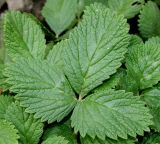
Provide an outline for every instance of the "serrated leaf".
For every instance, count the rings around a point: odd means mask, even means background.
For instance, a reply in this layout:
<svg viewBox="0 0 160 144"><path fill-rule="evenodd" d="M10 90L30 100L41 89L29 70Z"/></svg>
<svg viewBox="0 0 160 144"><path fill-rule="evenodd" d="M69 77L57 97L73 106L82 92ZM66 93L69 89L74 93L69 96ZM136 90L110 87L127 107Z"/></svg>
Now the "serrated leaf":
<svg viewBox="0 0 160 144"><path fill-rule="evenodd" d="M119 84L120 80L124 75L125 73L123 69L120 69L116 72L118 73L116 73L110 77L110 79L104 82L103 83L103 84L98 87L94 90L96 92L104 90L110 89L114 88L113 89Z"/></svg>
<svg viewBox="0 0 160 144"><path fill-rule="evenodd" d="M160 45L155 43L147 42L144 45L142 44L132 49L131 48L129 53L128 53L126 61L127 73L133 81L135 81L137 84L138 89L143 89L148 88L156 84L157 84L160 79L160 72L159 74L160 68Z"/></svg>
<svg viewBox="0 0 160 144"><path fill-rule="evenodd" d="M4 64L0 64L0 90L5 91L9 89L10 85L6 83L6 78L3 73L4 73L5 65Z"/></svg>
<svg viewBox="0 0 160 144"><path fill-rule="evenodd" d="M19 137L17 133L18 132L12 124L4 120L0 120L0 144L18 144L18 139Z"/></svg>
<svg viewBox="0 0 160 144"><path fill-rule="evenodd" d="M44 7L43 6L42 14L45 18L47 22L51 28L56 34L57 36L70 26L74 19L75 19L76 15L77 4L77 0L57 0L47 0Z"/></svg>
<svg viewBox="0 0 160 144"><path fill-rule="evenodd" d="M131 35L130 38L131 36L130 41L128 48L129 49L135 47L140 44L143 44L143 40L137 35Z"/></svg>
<svg viewBox="0 0 160 144"><path fill-rule="evenodd" d="M7 12L4 17L4 43L7 50L8 55L13 59L15 59L18 57L26 57L24 58L32 57L40 59L43 59L45 54L45 47L46 49L44 35L40 27L34 19L29 16L25 13L16 12L12 11L13 12Z"/></svg>
<svg viewBox="0 0 160 144"><path fill-rule="evenodd" d="M154 123L151 128L155 130L156 131L160 132L160 107L155 108L157 107L154 107L150 108L150 111L153 117L153 121Z"/></svg>
<svg viewBox="0 0 160 144"><path fill-rule="evenodd" d="M64 139L66 138L59 136L55 136L53 137L48 138L43 142L41 143L44 144L68 144L68 141Z"/></svg>
<svg viewBox="0 0 160 144"><path fill-rule="evenodd" d="M154 134L150 134L149 136L144 137L144 139L142 143L143 144L159 144L160 140L160 134L158 133L152 133Z"/></svg>
<svg viewBox="0 0 160 144"><path fill-rule="evenodd" d="M144 4L144 0L108 0L108 4L107 6L111 9L116 11L120 14L122 14L126 17L124 18L132 18L139 13L141 9L143 4Z"/></svg>
<svg viewBox="0 0 160 144"><path fill-rule="evenodd" d="M104 139L106 140L97 139L99 138L92 139L91 137L87 136L84 138L81 137L81 144L134 144L134 141L132 140L125 140L121 139L117 140L113 140L109 138Z"/></svg>
<svg viewBox="0 0 160 144"><path fill-rule="evenodd" d="M159 103L160 99L160 87L156 86L158 87L154 87L147 90L142 93L141 98L142 99L148 104L146 105L149 105L151 107L160 107L160 101Z"/></svg>
<svg viewBox="0 0 160 144"><path fill-rule="evenodd" d="M99 139L105 140L106 135L108 137L116 140L117 138L118 137L126 139L128 134L129 135L136 138L136 134L143 135L143 131L149 131L149 130L148 126L153 123L149 120L153 117L149 114L149 109L145 107L145 103L142 101L140 101L139 97L135 96L134 97L132 93L125 93L125 91L121 90L116 91L112 90L106 90L108 91L104 91L96 93L95 93L89 96L84 100L80 101L76 106L71 117L72 124L72 128L73 126L76 134L79 130L81 136L84 137L88 135L94 139L96 135Z"/></svg>
<svg viewBox="0 0 160 144"><path fill-rule="evenodd" d="M20 100L21 105L25 107L27 107L26 112L33 113L35 113L35 117L37 118L41 118L42 121L48 121L49 123L62 120L65 116L69 114L74 107L76 103L76 99L72 90L62 71L55 66L51 64L46 61L41 61L33 59L20 59L17 63L9 65L6 70L6 76L8 77L8 81L12 86L11 91L12 91L19 94L16 95L16 99Z"/></svg>
<svg viewBox="0 0 160 144"><path fill-rule="evenodd" d="M153 1L148 1L140 13L139 18L139 29L141 36L145 38L149 38L151 37L160 35L160 22L158 21L160 18L160 11L156 3L152 2Z"/></svg>
<svg viewBox="0 0 160 144"><path fill-rule="evenodd" d="M85 96L88 92L96 87L101 84L104 80L108 79L111 74L115 73L117 68L121 66L121 61L124 57L129 40L128 31L128 26L125 19L121 16L119 16L112 11L108 9L100 4L94 4L87 8L84 15L82 22L70 33L69 39L65 45L64 58L65 72L71 84L75 91L81 95L81 97Z"/></svg>
<svg viewBox="0 0 160 144"><path fill-rule="evenodd" d="M41 123L39 119L35 119L33 116L33 114L30 114L26 113L24 108L20 107L19 103L18 102L16 103L12 103L8 108L5 116L6 120L11 122L15 126L18 131L19 137L20 135L19 143L22 144L38 144L40 138L43 132L43 123Z"/></svg>
<svg viewBox="0 0 160 144"><path fill-rule="evenodd" d="M146 43L153 44L159 44L160 46L160 37L158 36L150 38L146 41Z"/></svg>
<svg viewBox="0 0 160 144"><path fill-rule="evenodd" d="M68 123L58 124L56 125L47 129L44 133L43 138L43 140L45 140L52 137L57 136L61 136L65 138L68 142L68 144L77 144L76 136L73 132L70 125L70 122L66 122Z"/></svg>
<svg viewBox="0 0 160 144"><path fill-rule="evenodd" d="M55 65L62 67L63 67L63 54L65 43L65 41L62 41L53 46L52 51L51 49L47 57L47 61L52 64Z"/></svg>
<svg viewBox="0 0 160 144"><path fill-rule="evenodd" d="M0 119L5 119L6 110L8 109L8 105L9 107L13 101L13 97L9 96L6 96L0 95Z"/></svg>

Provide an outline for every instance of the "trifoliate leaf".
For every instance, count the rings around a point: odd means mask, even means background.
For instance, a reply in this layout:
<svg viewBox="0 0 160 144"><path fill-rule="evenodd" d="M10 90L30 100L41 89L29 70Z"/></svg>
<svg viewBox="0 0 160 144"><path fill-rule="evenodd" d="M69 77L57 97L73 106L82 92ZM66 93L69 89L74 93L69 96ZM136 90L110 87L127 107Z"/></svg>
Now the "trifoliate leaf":
<svg viewBox="0 0 160 144"><path fill-rule="evenodd" d="M64 58L65 71L68 78L72 86L78 94L79 94L83 97L91 90L101 84L104 80L108 79L111 74L115 73L117 68L121 66L121 61L124 57L129 40L128 31L128 26L125 19L121 16L119 16L112 11L103 6L99 4L94 4L87 8L84 15L82 22L70 33L69 39L65 45L64 55L65 59Z"/></svg>
<svg viewBox="0 0 160 144"><path fill-rule="evenodd" d="M143 95L142 93L141 97L150 107L160 107L160 87L155 87L150 89L149 89L143 92Z"/></svg>
<svg viewBox="0 0 160 144"><path fill-rule="evenodd" d="M96 137L95 139L90 138L92 137L87 136L84 138L81 137L81 144L134 144L134 141L132 140L125 140L121 139L117 140L113 140L109 138L107 138L104 140L102 140Z"/></svg>
<svg viewBox="0 0 160 144"><path fill-rule="evenodd" d="M143 8L140 14L139 19L139 28L140 34L143 35L141 36L145 38L149 38L151 37L160 35L160 22L158 21L160 18L160 11L156 3L152 2L153 1L148 1L144 7Z"/></svg>
<svg viewBox="0 0 160 144"><path fill-rule="evenodd" d="M41 123L39 119L35 119L33 116L33 114L30 114L26 113L24 108L20 107L19 103L18 102L16 103L12 103L8 108L5 116L6 120L10 121L15 126L18 131L20 138L19 140L20 144L38 144L38 143L43 131L43 123Z"/></svg>
<svg viewBox="0 0 160 144"><path fill-rule="evenodd" d="M130 51L127 56L126 62L127 72L131 79L137 83L138 90L139 89L143 89L148 88L156 84L157 84L160 79L160 72L159 74L160 68L160 45L155 43L155 44L150 42L146 42L144 45L142 44L132 49L130 49Z"/></svg>
<svg viewBox="0 0 160 144"><path fill-rule="evenodd" d="M149 120L153 117L149 114L149 109L145 107L145 103L142 101L140 101L139 97L135 96L134 97L132 93L125 93L125 91L121 90L116 91L112 90L109 90L105 91L99 92L88 96L86 99L79 101L74 110L71 118L72 122L72 128L73 126L76 134L79 130L81 136L84 137L88 135L94 139L96 135L99 139L105 140L105 136L116 140L117 138L118 137L126 139L128 134L129 135L133 137L136 137L136 134L143 135L143 131L149 131L149 130L148 126L153 123Z"/></svg>
<svg viewBox="0 0 160 144"><path fill-rule="evenodd" d="M0 95L0 119L5 119L6 109L7 111L9 104L10 106L13 101L13 97L9 96L6 96Z"/></svg>
<svg viewBox="0 0 160 144"><path fill-rule="evenodd" d="M16 97L20 102L22 106L27 107L26 111L30 113L36 113L35 116L37 118L41 118L42 121L47 121L50 123L57 120L58 121L62 120L68 113L72 110L76 103L76 99L72 90L62 71L55 66L45 61L41 61L33 59L20 59L17 63L9 65L7 69L6 70L6 76L10 78L8 78L8 82L14 86L11 89L12 92L18 93Z"/></svg>
<svg viewBox="0 0 160 144"><path fill-rule="evenodd" d="M62 40L61 42L56 44L56 45L53 46L52 51L51 49L47 57L47 61L52 64L55 65L61 66L62 68L63 64L63 52L65 44L64 40L63 42Z"/></svg>
<svg viewBox="0 0 160 144"><path fill-rule="evenodd" d="M68 144L77 144L76 136L73 132L70 125L70 122L62 124L57 124L57 125L47 129L44 134L43 139L44 140L45 140L52 137L57 136L61 136L65 138L68 142Z"/></svg>
<svg viewBox="0 0 160 144"><path fill-rule="evenodd" d="M150 111L153 117L153 124L151 128L155 130L156 131L160 132L160 107L156 108L157 107L154 107L150 108Z"/></svg>
<svg viewBox="0 0 160 144"><path fill-rule="evenodd" d="M0 144L18 144L18 139L19 137L17 133L18 132L12 124L4 120L0 120Z"/></svg>
<svg viewBox="0 0 160 144"><path fill-rule="evenodd" d="M31 18L26 14L25 13L15 12L11 11L13 12L7 12L4 17L4 38L6 49L7 47L7 52L12 59L16 59L18 57L26 57L24 58L32 57L40 59L43 59L45 54L45 42L44 35L39 25Z"/></svg>
<svg viewBox="0 0 160 144"><path fill-rule="evenodd" d="M109 8L114 10L118 12L119 14L123 14L126 18L132 18L137 14L139 13L141 9L143 4L144 4L144 0L108 0L108 6Z"/></svg>
<svg viewBox="0 0 160 144"><path fill-rule="evenodd" d="M45 18L47 22L53 31L55 32L57 36L70 26L74 19L75 19L77 8L77 0L57 0L47 0L44 7L43 6L42 14Z"/></svg>
<svg viewBox="0 0 160 144"><path fill-rule="evenodd" d="M43 144L69 144L67 140L63 137L59 136L55 136L47 138L44 142L41 143Z"/></svg>
<svg viewBox="0 0 160 144"><path fill-rule="evenodd" d="M160 142L160 133L152 133L154 134L150 134L150 135L145 137L142 143L143 144L159 144Z"/></svg>

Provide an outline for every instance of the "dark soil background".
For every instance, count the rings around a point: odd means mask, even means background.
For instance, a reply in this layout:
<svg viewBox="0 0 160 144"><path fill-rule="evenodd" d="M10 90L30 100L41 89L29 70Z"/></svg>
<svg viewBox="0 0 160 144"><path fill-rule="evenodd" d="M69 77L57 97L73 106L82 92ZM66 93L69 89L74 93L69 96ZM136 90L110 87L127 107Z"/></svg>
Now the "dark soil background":
<svg viewBox="0 0 160 144"><path fill-rule="evenodd" d="M43 18L41 14L41 10L46 0L0 0L0 15L1 15L7 10L18 10L27 12L31 13L37 17L38 19L43 20Z"/></svg>

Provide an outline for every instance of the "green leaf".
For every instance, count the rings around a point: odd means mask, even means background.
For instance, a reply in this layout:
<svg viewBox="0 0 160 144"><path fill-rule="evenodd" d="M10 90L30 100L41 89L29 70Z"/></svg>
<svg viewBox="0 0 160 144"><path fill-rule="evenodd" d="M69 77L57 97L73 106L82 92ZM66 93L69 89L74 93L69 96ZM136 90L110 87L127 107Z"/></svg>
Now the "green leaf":
<svg viewBox="0 0 160 144"><path fill-rule="evenodd" d="M58 124L52 127L47 129L44 134L43 139L44 140L45 140L52 137L57 136L61 136L65 138L68 142L68 144L77 144L76 136L73 132L70 125L70 122L66 122L68 123Z"/></svg>
<svg viewBox="0 0 160 144"><path fill-rule="evenodd" d="M150 135L145 137L142 143L143 144L159 144L160 140L160 134L158 133L152 133L154 134L150 134Z"/></svg>
<svg viewBox="0 0 160 144"><path fill-rule="evenodd" d="M13 59L15 59L18 57L26 57L24 58L32 57L40 59L43 59L45 54L45 47L46 49L44 35L40 27L34 19L29 16L25 13L15 12L11 11L13 12L7 12L4 17L4 42L7 49L7 52L9 56Z"/></svg>
<svg viewBox="0 0 160 144"><path fill-rule="evenodd" d="M107 0L78 0L83 2L85 6L89 6L91 4L96 3L94 2L100 3L106 5L107 5Z"/></svg>
<svg viewBox="0 0 160 144"><path fill-rule="evenodd" d="M150 38L149 38L147 42L147 43L154 44L159 44L160 46L160 37L158 36Z"/></svg>
<svg viewBox="0 0 160 144"><path fill-rule="evenodd" d="M51 64L46 61L41 61L33 59L20 59L17 63L9 65L6 70L6 76L10 78L8 78L8 84L9 82L12 86L11 91L18 93L16 97L20 102L22 106L27 107L26 112L32 113L36 113L35 116L37 118L41 118L42 121L48 121L49 123L62 120L65 116L69 114L74 107L76 103L76 99L72 90L62 71L55 66Z"/></svg>
<svg viewBox="0 0 160 144"><path fill-rule="evenodd" d="M0 95L0 119L5 119L6 110L8 109L8 105L9 107L13 101L13 97L9 96L6 96Z"/></svg>
<svg viewBox="0 0 160 144"><path fill-rule="evenodd" d="M44 142L41 143L44 144L69 144L67 140L64 139L66 138L59 136L53 136L55 137L51 137L47 138Z"/></svg>
<svg viewBox="0 0 160 144"><path fill-rule="evenodd" d="M151 107L160 107L160 101L159 103L160 99L160 87L156 86L158 87L154 87L147 90L143 92L143 95L142 93L141 97L147 104L148 105Z"/></svg>
<svg viewBox="0 0 160 144"><path fill-rule="evenodd" d="M158 21L160 18L160 11L156 3L152 2L153 1L148 1L140 13L139 20L139 29L141 36L145 38L149 38L151 37L160 35L160 22Z"/></svg>
<svg viewBox="0 0 160 144"><path fill-rule="evenodd" d="M148 126L152 124L152 121L150 120L152 117L149 113L149 109L145 107L145 103L142 101L140 101L139 97L135 96L134 97L132 93L125 93L125 91L121 90L116 91L112 90L106 90L108 91L104 91L92 94L85 99L79 102L76 106L73 112L73 114L71 118L72 122L72 128L73 126L76 134L79 130L81 136L84 137L88 135L94 139L95 137L96 136L104 141L106 136L113 139L117 140L117 137L127 139L127 135L129 135L136 138L136 134L143 135L143 130L148 131L150 131L149 130Z"/></svg>
<svg viewBox="0 0 160 144"><path fill-rule="evenodd" d="M104 139L106 140L97 139L99 138L92 139L91 137L87 136L84 138L81 137L81 144L134 144L134 141L132 140L125 140L121 139L117 140L113 140L109 138Z"/></svg>
<svg viewBox="0 0 160 144"><path fill-rule="evenodd" d="M108 0L108 7L113 10L117 11L119 14L123 14L125 17L126 18L132 18L139 13L141 9L143 4L144 4L144 0Z"/></svg>
<svg viewBox="0 0 160 144"><path fill-rule="evenodd" d="M128 48L129 49L133 48L140 44L143 44L143 40L137 35L131 35L130 38L131 36L130 42Z"/></svg>
<svg viewBox="0 0 160 144"><path fill-rule="evenodd" d="M131 79L137 83L138 90L139 89L143 89L148 88L156 84L157 84L160 79L160 72L159 74L160 68L160 45L155 43L147 42L144 44L142 44L132 49L130 49L130 51L127 56L126 62L127 72Z"/></svg>
<svg viewBox="0 0 160 144"><path fill-rule="evenodd" d="M117 68L119 68L121 64L121 60L123 59L126 52L126 47L128 46L129 38L128 33L128 26L125 19L121 16L119 16L112 11L103 6L99 4L95 4L86 8L84 16L82 22L71 32L68 40L65 45L64 58L65 72L72 86L76 92L80 94L81 97L85 96L88 92L96 87L101 84L105 80L109 78L111 74L115 73Z"/></svg>
<svg viewBox="0 0 160 144"><path fill-rule="evenodd" d="M0 120L0 144L18 144L18 140L19 136L17 135L17 131L18 132L12 124L4 120Z"/></svg>
<svg viewBox="0 0 160 144"><path fill-rule="evenodd" d="M155 130L156 131L160 132L160 107L156 108L157 107L152 108L154 107L150 108L150 111L153 117L153 123L154 123L151 128Z"/></svg>
<svg viewBox="0 0 160 144"><path fill-rule="evenodd" d="M118 73L116 73L110 77L110 79L104 82L103 83L103 84L98 87L93 91L97 92L100 91L114 88L119 84L120 80L124 75L125 73L123 69L120 69L116 72Z"/></svg>
<svg viewBox="0 0 160 144"><path fill-rule="evenodd" d="M55 65L57 65L63 67L63 54L65 43L65 41L62 41L53 46L52 51L51 49L47 57L47 61L52 64Z"/></svg>
<svg viewBox="0 0 160 144"><path fill-rule="evenodd" d="M63 31L69 27L75 18L77 9L77 0L57 0L47 0L44 7L43 6L42 14L45 18L47 22L51 28L56 34L57 36L63 32Z"/></svg>
<svg viewBox="0 0 160 144"><path fill-rule="evenodd" d="M8 108L6 112L5 118L13 124L15 124L14 125L18 131L20 138L19 140L20 144L38 144L40 138L43 132L43 123L40 122L40 120L34 118L33 115L34 114L30 114L26 113L24 108L20 107L19 103L18 102L16 103L12 103Z"/></svg>

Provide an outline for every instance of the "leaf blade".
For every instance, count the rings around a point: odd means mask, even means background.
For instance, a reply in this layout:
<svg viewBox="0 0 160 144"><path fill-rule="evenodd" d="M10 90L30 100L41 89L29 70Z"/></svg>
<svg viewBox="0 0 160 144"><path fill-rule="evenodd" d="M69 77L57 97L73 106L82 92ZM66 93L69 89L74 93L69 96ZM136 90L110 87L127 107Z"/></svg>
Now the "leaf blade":
<svg viewBox="0 0 160 144"><path fill-rule="evenodd" d="M117 68L121 66L121 60L125 57L123 57L126 51L126 48L128 44L129 38L127 33L128 31L128 27L126 21L123 17L117 15L105 7L99 4L94 4L87 8L82 23L70 33L69 39L64 51L64 58L65 72L71 84L75 91L81 95L82 97L86 95L89 91L101 84L103 80L108 79L111 74L115 73Z"/></svg>
<svg viewBox="0 0 160 144"><path fill-rule="evenodd" d="M86 134L93 138L94 139L96 135L99 139L105 140L105 136L116 140L118 136L125 139L127 138L127 134L133 137L136 137L136 133L140 135L142 135L144 130L148 131L149 130L148 126L152 123L151 119L152 117L149 113L149 109L145 107L145 103L144 102L139 100L139 97L133 96L132 93L126 93L122 90L115 91L113 90L109 90L100 92L91 95L77 104L75 108L71 117L72 124L72 128L73 126L76 133L79 131L82 137L86 137Z"/></svg>
<svg viewBox="0 0 160 144"><path fill-rule="evenodd" d="M12 86L11 91L18 93L16 97L20 102L23 107L27 107L26 111L30 113L35 113L35 117L37 118L41 118L42 121L47 121L50 123L57 120L58 121L62 120L74 107L76 103L76 99L72 90L62 71L57 67L54 66L46 61L41 61L33 59L21 59L16 63L8 66L6 70L6 75L8 78L8 83L14 86Z"/></svg>
<svg viewBox="0 0 160 144"><path fill-rule="evenodd" d="M15 59L18 57L26 57L24 58L32 57L40 59L43 59L45 54L45 47L46 49L44 35L39 25L29 16L25 13L15 12L11 11L13 12L8 12L5 14L4 21L4 43L7 50L8 55L13 59Z"/></svg>

